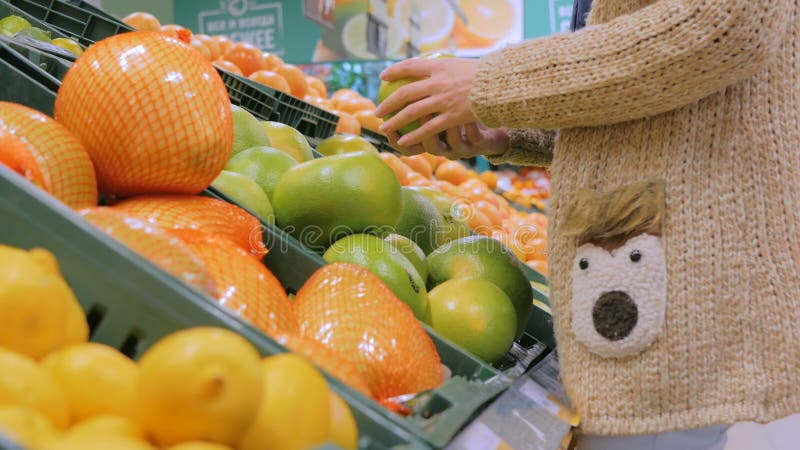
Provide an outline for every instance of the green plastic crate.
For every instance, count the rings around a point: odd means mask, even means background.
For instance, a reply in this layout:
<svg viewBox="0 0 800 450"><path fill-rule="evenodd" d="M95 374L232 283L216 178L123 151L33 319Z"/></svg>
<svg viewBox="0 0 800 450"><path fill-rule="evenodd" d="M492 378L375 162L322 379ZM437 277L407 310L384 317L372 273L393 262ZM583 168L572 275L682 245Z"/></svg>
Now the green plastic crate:
<svg viewBox="0 0 800 450"><path fill-rule="evenodd" d="M115 16L102 9L95 6L85 1L81 0L63 0L63 2L77 7L94 14L100 16L124 26L128 26Z"/></svg>
<svg viewBox="0 0 800 450"><path fill-rule="evenodd" d="M23 248L41 247L50 250L57 257L61 270L86 312L93 340L113 346L135 359L160 338L177 330L195 326L218 326L235 331L250 341L265 355L285 352L284 348L203 294L186 285L142 258L110 237L100 232L63 204L4 167L0 168L0 243ZM326 374L330 384L351 407L360 431L362 449L427 449L428 445L381 414L366 406L363 396Z"/></svg>
<svg viewBox="0 0 800 450"><path fill-rule="evenodd" d="M338 121L337 116L297 98L256 82L224 70L217 69L227 89L232 103L243 108L261 120L277 121L293 127L309 138L324 139L334 134Z"/></svg>
<svg viewBox="0 0 800 450"><path fill-rule="evenodd" d="M0 65L3 75L3 81L0 85L0 100L18 103L31 107L52 116L57 91L60 85L60 80L69 68L70 63L34 48L18 44L8 39L0 38Z"/></svg>
<svg viewBox="0 0 800 450"><path fill-rule="evenodd" d="M81 45L87 46L107 37L134 30L123 23L81 8L72 4L56 0L5 0L9 3L48 24L61 32L77 39Z"/></svg>

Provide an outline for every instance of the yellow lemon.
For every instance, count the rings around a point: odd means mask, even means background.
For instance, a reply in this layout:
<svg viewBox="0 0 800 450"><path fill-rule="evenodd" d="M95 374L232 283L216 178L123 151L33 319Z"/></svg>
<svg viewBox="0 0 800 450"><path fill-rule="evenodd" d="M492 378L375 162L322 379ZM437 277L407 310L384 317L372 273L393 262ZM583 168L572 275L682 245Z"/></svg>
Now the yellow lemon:
<svg viewBox="0 0 800 450"><path fill-rule="evenodd" d="M127 437L103 435L99 436L80 436L76 437L72 436L66 436L61 438L53 439L40 448L40 450L156 450L156 448L146 441Z"/></svg>
<svg viewBox="0 0 800 450"><path fill-rule="evenodd" d="M15 443L22 447L29 449L34 449L39 447L49 440L56 436L56 431L49 419L38 410L22 406L0 406L0 433Z"/></svg>
<svg viewBox="0 0 800 450"><path fill-rule="evenodd" d="M88 328L83 311L70 288L61 276L56 259L47 250L37 249L27 251L7 246L0 245L0 315L3 319L3 324L0 328L0 346L26 355L37 360L51 352L69 345L88 341Z"/></svg>
<svg viewBox="0 0 800 450"><path fill-rule="evenodd" d="M262 399L256 418L239 445L239 450L302 450L322 444L327 440L330 432L330 410L329 389L325 378L307 359L295 354L287 353L265 358L261 364L264 388Z"/></svg>
<svg viewBox="0 0 800 450"><path fill-rule="evenodd" d="M199 327L174 333L158 342L144 354L140 362L140 376L138 389L140 421L148 432L160 445L165 446L187 441L201 440L231 445L235 444L252 422L259 405L263 383L262 371L259 365L260 356L251 344L236 333L221 328Z"/></svg>
<svg viewBox="0 0 800 450"><path fill-rule="evenodd" d="M52 44L63 48L67 50L76 56L81 56L84 50L77 42L71 39L65 38L56 38L51 41Z"/></svg>
<svg viewBox="0 0 800 450"><path fill-rule="evenodd" d="M82 421L72 426L68 431L69 437L84 437L113 436L138 440L145 440L146 436L143 429L138 423L127 417L116 416L112 415L98 415Z"/></svg>
<svg viewBox="0 0 800 450"><path fill-rule="evenodd" d="M69 402L71 417L73 423L98 415L108 414L135 418L135 401L138 366L134 362L112 347L97 343L85 343L63 349L49 355L41 363L42 368L50 374L62 388Z"/></svg>
<svg viewBox="0 0 800 450"><path fill-rule="evenodd" d="M60 429L66 428L69 420L69 411L64 393L52 377L28 357L0 348L0 405L16 405L29 407L39 411L49 418L53 425Z"/></svg>
<svg viewBox="0 0 800 450"><path fill-rule="evenodd" d="M330 401L330 441L345 450L357 450L359 438L357 424L349 407L345 401L338 395L334 391L330 391L329 397Z"/></svg>
<svg viewBox="0 0 800 450"><path fill-rule="evenodd" d="M168 448L165 450L232 450L232 448L224 445L219 444L200 441L192 441L190 442L185 442Z"/></svg>

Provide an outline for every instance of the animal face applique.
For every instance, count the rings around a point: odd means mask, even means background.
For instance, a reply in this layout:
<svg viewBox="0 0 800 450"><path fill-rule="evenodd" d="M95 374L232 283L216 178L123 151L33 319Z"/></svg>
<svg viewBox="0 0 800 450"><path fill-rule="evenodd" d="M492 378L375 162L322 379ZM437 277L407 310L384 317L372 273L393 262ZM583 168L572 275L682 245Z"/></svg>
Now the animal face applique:
<svg viewBox="0 0 800 450"><path fill-rule="evenodd" d="M578 340L592 352L600 356L622 358L638 354L654 342L663 329L666 307L666 259L661 239L665 203L664 186L662 182L639 182L605 193L585 190L580 192L572 207L568 212L564 228L567 233L577 237L578 245L572 267L572 328Z"/></svg>

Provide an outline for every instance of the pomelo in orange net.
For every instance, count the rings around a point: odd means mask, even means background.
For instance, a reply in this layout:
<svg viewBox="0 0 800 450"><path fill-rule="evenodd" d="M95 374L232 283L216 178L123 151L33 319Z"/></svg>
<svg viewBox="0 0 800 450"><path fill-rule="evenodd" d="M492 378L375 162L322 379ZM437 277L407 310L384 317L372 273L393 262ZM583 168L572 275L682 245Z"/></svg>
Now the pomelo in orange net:
<svg viewBox="0 0 800 450"><path fill-rule="evenodd" d="M375 275L365 268L351 263L333 263L319 269L307 280L292 303L300 325L300 334L324 344L354 363L363 376L373 395L380 402L387 403L388 399L401 395L412 394L437 387L444 381L440 358L433 342L413 314L410 308L396 297L388 287Z"/></svg>
<svg viewBox="0 0 800 450"><path fill-rule="evenodd" d="M354 363L344 357L336 351L315 340L291 333L282 333L273 337L276 341L293 352L297 353L309 359L323 370L357 391L368 397L373 397L363 377Z"/></svg>
<svg viewBox="0 0 800 450"><path fill-rule="evenodd" d="M224 85L212 64L191 47L160 32L141 31L116 35L98 42L89 48L69 69L59 90L55 105L55 117L84 144L95 165L100 193L107 195L126 196L151 193L173 193L196 194L208 186L222 170L231 154L233 142L233 126L230 102Z"/></svg>
<svg viewBox="0 0 800 450"><path fill-rule="evenodd" d="M114 205L115 209L134 215L166 229L196 229L228 239L256 258L260 258L268 252L263 242L263 231L259 220L240 207L215 198L184 195L147 195L125 199Z"/></svg>
<svg viewBox="0 0 800 450"><path fill-rule="evenodd" d="M217 302L246 319L261 331L271 336L279 332L296 332L298 328L296 318L284 289L274 275L259 261L252 258L249 254L227 239L198 230L183 229L170 231L181 239L194 254L204 261L216 284L218 293Z"/></svg>
<svg viewBox="0 0 800 450"><path fill-rule="evenodd" d="M8 151L15 153L14 159L25 159L24 166L36 178L40 179L40 187L72 208L83 208L97 205L98 196L94 167L87 151L78 139L65 127L45 114L22 105L6 102L0 102L0 128L4 133L12 135L25 144L37 167L31 167L31 157L23 154L19 148Z"/></svg>
<svg viewBox="0 0 800 450"><path fill-rule="evenodd" d="M81 210L79 214L105 233L124 244L145 258L186 283L213 297L217 297L217 290L212 277L202 260L195 256L181 240L168 232L142 219L114 209L109 207L95 207Z"/></svg>
<svg viewBox="0 0 800 450"><path fill-rule="evenodd" d="M0 165L4 165L33 183L39 187L44 189L44 177L34 155L25 143L17 137L4 129L0 129Z"/></svg>

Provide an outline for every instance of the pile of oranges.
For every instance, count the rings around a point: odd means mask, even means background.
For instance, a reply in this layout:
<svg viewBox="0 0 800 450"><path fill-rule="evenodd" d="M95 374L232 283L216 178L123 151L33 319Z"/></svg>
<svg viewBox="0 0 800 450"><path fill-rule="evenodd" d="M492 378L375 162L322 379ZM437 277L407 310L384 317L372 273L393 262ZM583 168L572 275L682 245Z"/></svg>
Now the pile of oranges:
<svg viewBox="0 0 800 450"><path fill-rule="evenodd" d="M319 107L339 116L336 132L360 135L362 128L377 132L382 120L374 115L376 105L369 99L350 89L342 89L333 93L329 98L325 83L319 78L305 74L299 67L286 63L276 54L264 52L250 44L242 42L234 42L222 35L214 36L195 34L182 26L173 24L161 25L157 17L145 12L134 12L122 20L127 24L138 30L161 31L183 40L197 50L217 67L286 93Z"/></svg>
<svg viewBox="0 0 800 450"><path fill-rule="evenodd" d="M498 188L508 200L526 207L536 207L542 210L545 209L544 201L550 197L550 178L546 169L537 167L522 167L518 171L512 170L505 170L497 173L498 179Z"/></svg>
<svg viewBox="0 0 800 450"><path fill-rule="evenodd" d="M425 153L413 156L399 156L389 153L381 153L381 157L394 171L402 185L434 188L446 194L454 200L454 205L460 209L472 231L481 235L494 238L502 242L521 260L542 274L547 275L546 236L547 218L544 214L536 212L530 213L518 211L511 207L508 200L495 192L499 179L497 173L489 171L479 174L459 162Z"/></svg>

